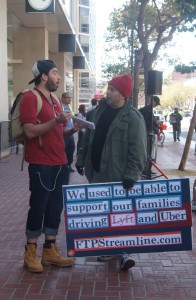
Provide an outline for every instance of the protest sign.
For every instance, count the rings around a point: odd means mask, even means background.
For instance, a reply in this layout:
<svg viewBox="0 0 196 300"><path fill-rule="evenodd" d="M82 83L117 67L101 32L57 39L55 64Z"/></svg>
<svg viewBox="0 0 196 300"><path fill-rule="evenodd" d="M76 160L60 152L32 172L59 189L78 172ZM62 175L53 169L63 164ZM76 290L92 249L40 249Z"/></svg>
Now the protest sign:
<svg viewBox="0 0 196 300"><path fill-rule="evenodd" d="M130 253L136 253L192 250L191 228L192 224L191 212L189 179L173 179L171 180L143 181L135 183L133 189L129 191L124 190L121 183L111 183L63 186L63 190L65 214L65 222L67 253L68 256L82 256L115 255L123 252Z"/></svg>

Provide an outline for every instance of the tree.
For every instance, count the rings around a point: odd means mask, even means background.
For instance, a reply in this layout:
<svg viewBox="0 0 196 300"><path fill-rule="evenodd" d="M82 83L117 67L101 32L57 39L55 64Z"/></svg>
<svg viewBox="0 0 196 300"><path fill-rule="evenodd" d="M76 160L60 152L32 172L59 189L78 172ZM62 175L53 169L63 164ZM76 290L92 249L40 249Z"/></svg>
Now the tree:
<svg viewBox="0 0 196 300"><path fill-rule="evenodd" d="M195 87L188 86L183 84L182 82L178 83L170 82L171 83L167 83L167 85L163 85L163 94L161 98L161 108L164 109L169 108L172 110L176 107L183 108L187 110L191 109L192 105L192 98L194 94L195 90Z"/></svg>
<svg viewBox="0 0 196 300"><path fill-rule="evenodd" d="M192 72L196 71L196 62L190 62L190 64L188 65L183 64L179 64L176 66L175 67L176 72L179 72L183 74L188 73L194 73Z"/></svg>
<svg viewBox="0 0 196 300"><path fill-rule="evenodd" d="M190 149L190 145L192 140L192 136L196 125L196 103L194 108L193 115L193 116L191 120L189 129L186 140L184 149L180 164L179 165L178 169L183 171L184 169L185 171L186 160L187 162L188 154Z"/></svg>
<svg viewBox="0 0 196 300"><path fill-rule="evenodd" d="M177 8L178 11L183 18L189 23L189 27L184 26L182 29L182 31L194 31L194 30L196 27L196 18L195 20L196 12L196 5L195 0L176 0ZM190 25L191 23L191 27Z"/></svg>
<svg viewBox="0 0 196 300"><path fill-rule="evenodd" d="M128 71L130 72L131 60L133 60L133 49L137 50L135 53L134 76L133 101L133 106L138 107L138 98L139 86L143 81L146 98L146 103L150 102L150 98L147 94L148 72L153 69L153 65L157 60L160 49L171 41L176 31L183 28L194 19L195 9L196 4L195 4L190 1L189 12L191 12L191 18L188 18L187 12L183 14L180 12L179 5L185 1L164 0L160 1L156 0L130 0L130 2L125 4L118 10L114 10L110 18L110 24L106 41L109 45L108 49L108 53L115 58L113 62L107 65L104 71L107 75L107 70L110 69L110 75L120 75L117 73L118 67L117 59L119 59L122 72L122 65L124 64L123 72ZM143 75L143 80L141 80L141 75ZM134 33L132 36L129 32ZM140 73L142 69L143 74Z"/></svg>

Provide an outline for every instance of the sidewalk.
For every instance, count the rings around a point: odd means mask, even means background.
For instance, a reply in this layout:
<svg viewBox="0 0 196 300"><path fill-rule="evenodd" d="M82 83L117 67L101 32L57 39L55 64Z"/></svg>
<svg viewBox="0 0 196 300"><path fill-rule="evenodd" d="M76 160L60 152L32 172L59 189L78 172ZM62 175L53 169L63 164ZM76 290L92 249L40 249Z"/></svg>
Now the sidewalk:
<svg viewBox="0 0 196 300"><path fill-rule="evenodd" d="M178 168L181 161L182 156L184 149L184 147L186 140L185 138L180 138L180 142L174 142L173 140L173 136L171 132L166 131L165 134L166 135L165 140L163 147L158 146L157 148L158 152L157 157L157 164L166 174L170 179L178 177L179 178L188 178L190 179L190 183L191 195L192 197L192 189L194 181L196 178L196 163L195 146L195 142L192 142L190 148L187 161L185 166L185 170L183 171L179 171Z"/></svg>
<svg viewBox="0 0 196 300"><path fill-rule="evenodd" d="M56 300L144 300L177 300L196 299L196 215L192 213L193 227L193 251L134 254L131 256L136 262L136 266L127 272L122 272L118 271L118 266L115 260L108 263L97 262L95 257L76 258L74 267L70 268L44 267L44 272L41 274L35 274L27 272L23 267L23 257L24 247L26 240L24 234L29 195L28 184L27 164L24 165L24 171L20 172L21 159L21 155L11 154L10 156L0 160L0 229L1 233L0 256L0 299L7 300L37 299ZM190 178L191 198L192 196L192 187L196 174L196 157L194 154L194 143L191 147L186 167L184 172L177 171L181 158L185 140L183 139L179 142L173 142L171 133L166 133L166 139L163 147L158 147L158 154L157 165L171 178ZM62 253L65 253L65 237L63 215L58 240L58 245ZM80 184L87 183L86 179L75 172L71 174L71 180L70 184ZM43 237L40 237L38 245L38 255L41 256Z"/></svg>

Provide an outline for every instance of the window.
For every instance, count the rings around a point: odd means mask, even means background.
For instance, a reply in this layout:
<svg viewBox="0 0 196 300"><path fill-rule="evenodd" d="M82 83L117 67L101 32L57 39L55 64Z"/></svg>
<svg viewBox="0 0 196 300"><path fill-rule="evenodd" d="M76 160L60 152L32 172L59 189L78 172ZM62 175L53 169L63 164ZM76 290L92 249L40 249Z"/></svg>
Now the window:
<svg viewBox="0 0 196 300"><path fill-rule="evenodd" d="M88 53L89 51L89 45L82 45L82 48L85 53Z"/></svg>
<svg viewBox="0 0 196 300"><path fill-rule="evenodd" d="M82 5L89 6L89 0L80 0L80 4Z"/></svg>
<svg viewBox="0 0 196 300"><path fill-rule="evenodd" d="M83 88L89 88L89 73L82 72L80 75L80 87Z"/></svg>
<svg viewBox="0 0 196 300"><path fill-rule="evenodd" d="M89 33L89 8L81 7L80 8L80 32L87 33Z"/></svg>
<svg viewBox="0 0 196 300"><path fill-rule="evenodd" d="M84 33L89 33L89 24L81 24L81 32Z"/></svg>

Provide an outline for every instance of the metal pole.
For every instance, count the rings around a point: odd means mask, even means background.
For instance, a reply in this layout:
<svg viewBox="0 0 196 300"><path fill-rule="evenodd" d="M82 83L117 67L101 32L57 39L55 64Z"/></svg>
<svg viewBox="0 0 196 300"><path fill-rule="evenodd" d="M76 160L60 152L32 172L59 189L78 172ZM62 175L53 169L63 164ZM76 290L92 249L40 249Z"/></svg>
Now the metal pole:
<svg viewBox="0 0 196 300"><path fill-rule="evenodd" d="M134 37L134 31L132 26L131 33L131 75L133 79L133 73L134 75L133 68L134 62L133 58L134 52L134 45L133 41Z"/></svg>
<svg viewBox="0 0 196 300"><path fill-rule="evenodd" d="M131 50L131 54L130 69L131 69L130 72L133 82L133 87L134 85L134 58L133 60L134 52L134 0L130 0L130 6L131 14L130 12L131 23L130 21L131 26L130 41ZM133 105L133 88L130 96L130 99Z"/></svg>

